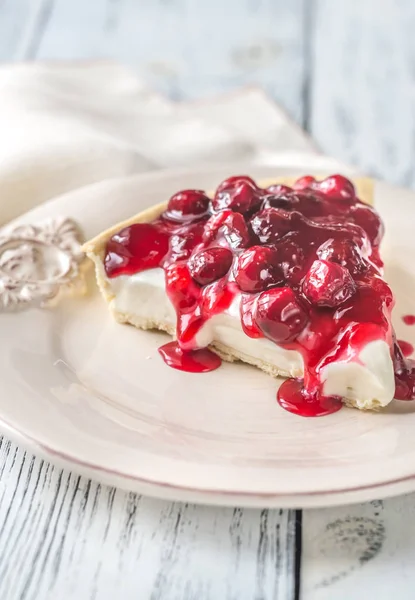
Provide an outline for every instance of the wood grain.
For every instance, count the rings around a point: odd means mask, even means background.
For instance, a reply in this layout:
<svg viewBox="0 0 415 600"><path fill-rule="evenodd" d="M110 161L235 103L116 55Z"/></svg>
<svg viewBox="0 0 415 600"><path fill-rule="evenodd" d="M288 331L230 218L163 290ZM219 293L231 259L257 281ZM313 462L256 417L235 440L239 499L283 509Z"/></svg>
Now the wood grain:
<svg viewBox="0 0 415 600"><path fill-rule="evenodd" d="M116 598L137 599L251 600L255 598L266 600L294 598L294 543L295 513L291 511L248 510L223 508L218 509L185 504L164 502L109 488L57 468L28 454L3 438L0 447L0 598L22 600L85 598L112 600Z"/></svg>
<svg viewBox="0 0 415 600"><path fill-rule="evenodd" d="M366 172L392 182L407 186L415 184L415 172L413 168L415 157L414 129L415 125L415 89L413 84L415 48L413 31L415 24L415 4L410 0L384 0L380 3L375 0L316 0L313 18L313 35L311 53L310 128L313 136L323 151L360 167Z"/></svg>
<svg viewBox="0 0 415 600"><path fill-rule="evenodd" d="M415 542L413 523L415 516L414 493L407 496L359 505L326 510L303 511L303 547L301 588L303 600L347 600L361 598L412 600L414 596L413 587L414 582L413 561Z"/></svg>

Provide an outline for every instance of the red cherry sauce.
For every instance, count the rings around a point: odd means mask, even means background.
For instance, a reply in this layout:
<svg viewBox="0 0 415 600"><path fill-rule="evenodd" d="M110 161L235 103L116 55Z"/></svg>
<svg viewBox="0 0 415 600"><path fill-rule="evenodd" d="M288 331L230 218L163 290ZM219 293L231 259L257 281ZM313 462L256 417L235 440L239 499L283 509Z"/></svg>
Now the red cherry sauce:
<svg viewBox="0 0 415 600"><path fill-rule="evenodd" d="M415 361L405 358L404 354L401 349L398 343L394 339L393 350L393 357L395 377L395 398L401 400L412 400L415 396Z"/></svg>
<svg viewBox="0 0 415 600"><path fill-rule="evenodd" d="M283 382L278 391L278 401L281 406L288 411L302 416L313 417L327 415L336 412L342 408L342 402L341 398L333 396L323 396L317 392L310 394L301 381L296 379L290 378Z"/></svg>
<svg viewBox="0 0 415 600"><path fill-rule="evenodd" d="M408 357L413 353L414 349L413 345L406 341L402 340L397 340L397 344L398 344L404 357Z"/></svg>
<svg viewBox="0 0 415 600"><path fill-rule="evenodd" d="M193 373L202 373L211 371L217 369L221 364L221 360L219 356L207 349L196 350L191 352L182 350L177 342L173 341L162 346L158 350L164 361L169 366L176 369Z"/></svg>
<svg viewBox="0 0 415 600"><path fill-rule="evenodd" d="M397 397L403 399L413 398L415 390L415 369L394 340L390 324L390 315L394 302L391 290L383 280L379 248L384 226L376 212L357 198L353 184L341 175L333 175L320 182L307 175L291 187L278 185L263 190L248 176L233 177L221 183L211 201L202 190L185 190L174 195L166 205L166 210L153 223L131 225L114 235L106 244L105 267L108 278L158 267L164 268L167 294L177 314L176 341L159 348L167 365L191 372L204 372L219 367L220 359L208 350L201 349L198 341L201 328L210 318L227 310L235 298L240 298L241 325L247 336L254 338L266 337L283 348L300 352L304 365L304 379L287 379L280 387L277 400L284 409L302 416L319 416L336 412L341 406L341 398L323 395L324 369L336 361L359 361L359 353L370 340L384 339L393 349Z"/></svg>
<svg viewBox="0 0 415 600"><path fill-rule="evenodd" d="M405 324L410 326L415 325L415 315L411 315L411 314L409 315L404 315L402 318L402 319Z"/></svg>

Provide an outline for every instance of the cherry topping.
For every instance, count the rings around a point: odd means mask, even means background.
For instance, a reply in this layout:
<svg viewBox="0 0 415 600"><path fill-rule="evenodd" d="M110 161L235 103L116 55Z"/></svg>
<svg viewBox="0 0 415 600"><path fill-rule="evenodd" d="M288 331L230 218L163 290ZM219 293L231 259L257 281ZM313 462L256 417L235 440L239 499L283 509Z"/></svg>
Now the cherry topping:
<svg viewBox="0 0 415 600"><path fill-rule="evenodd" d="M290 213L276 208L270 208L263 210L253 217L251 224L252 229L262 244L267 244L274 243L283 236L290 231L291 227L290 218Z"/></svg>
<svg viewBox="0 0 415 600"><path fill-rule="evenodd" d="M357 204L351 208L350 215L355 223L361 226L367 234L373 246L378 246L383 238L384 230L383 224L376 212L369 206L361 204Z"/></svg>
<svg viewBox="0 0 415 600"><path fill-rule="evenodd" d="M233 254L229 249L222 247L214 247L195 253L190 259L188 265L190 273L193 278L199 285L204 286L224 276L228 271L231 266L233 259Z"/></svg>
<svg viewBox="0 0 415 600"><path fill-rule="evenodd" d="M318 190L328 197L338 200L354 200L356 197L355 187L351 181L342 175L336 174L326 178L322 181L314 183L312 187Z"/></svg>
<svg viewBox="0 0 415 600"><path fill-rule="evenodd" d="M396 340L394 339L393 356L395 379L395 398L401 400L412 400L415 396L415 362L406 358Z"/></svg>
<svg viewBox="0 0 415 600"><path fill-rule="evenodd" d="M363 258L361 249L357 243L351 239L342 237L340 238L330 238L317 249L317 255L320 260L330 260L331 262L335 262L348 269L353 276L360 274L366 271L368 267L367 261Z"/></svg>
<svg viewBox="0 0 415 600"><path fill-rule="evenodd" d="M212 206L213 210L218 211L229 209L235 212L244 213L251 213L256 210L261 205L262 198L261 192L253 181L247 177L236 177L223 182L219 187L212 201Z"/></svg>
<svg viewBox="0 0 415 600"><path fill-rule="evenodd" d="M168 262L173 261L181 260L189 258L193 250L202 242L204 230L204 222L198 222L185 226L181 227L171 234L169 246L169 253L167 258Z"/></svg>
<svg viewBox="0 0 415 600"><path fill-rule="evenodd" d="M211 217L206 223L203 238L204 244L209 244L215 240L226 243L232 248L236 249L246 247L251 245L251 237L246 223L243 216L239 213L235 213L230 210L225 210Z"/></svg>
<svg viewBox="0 0 415 600"><path fill-rule="evenodd" d="M261 246L254 246L241 254L238 258L235 270L235 280L241 290L245 292L257 292L262 291L273 285L283 284L283 274L278 263L278 252L273 247Z"/></svg>
<svg viewBox="0 0 415 600"><path fill-rule="evenodd" d="M305 415L327 414L341 408L340 398L325 398L320 372L327 364L359 351L363 345L382 336L389 344L392 334L389 319L394 300L391 290L381 277L381 262L378 248L383 232L383 226L376 212L356 198L353 184L339 174L318 182L311 175L300 179L292 188L280 184L261 191L250 177L243 176L230 178L220 185L212 203L203 191L186 190L174 195L170 200L167 211L150 224L137 224L123 229L108 241L104 263L109 278L162 266L165 272L166 290L177 315L177 342L160 351L167 363L185 370L206 370L205 360L212 361L209 350L198 367L198 345L202 339L201 329L210 318L227 310L235 300L240 301L241 324L245 333L252 338L266 337L285 348L300 352L304 360L304 381L290 380L281 386L278 398L283 408ZM395 344L394 363L397 396L406 399L415 397L415 366ZM219 360L214 354L213 363L217 365ZM414 323L415 317L404 320ZM410 347L403 344L406 353Z"/></svg>
<svg viewBox="0 0 415 600"><path fill-rule="evenodd" d="M207 195L202 190L184 190L175 194L170 198L164 217L174 221L181 221L186 222L202 216L207 213L210 201Z"/></svg>
<svg viewBox="0 0 415 600"><path fill-rule="evenodd" d="M284 288L275 288L262 292L256 305L254 318L257 325L266 337L277 343L284 343L293 341L304 328L308 320L304 309L300 306L292 289L286 287Z"/></svg>
<svg viewBox="0 0 415 600"><path fill-rule="evenodd" d="M224 312L231 304L237 291L237 287L235 283L231 283L224 277L207 285L202 289L201 296L201 302L202 312L205 318Z"/></svg>
<svg viewBox="0 0 415 600"><path fill-rule="evenodd" d="M303 190L312 187L315 181L316 181L314 177L310 175L306 175L296 180L296 181L293 186L293 189L298 190Z"/></svg>
<svg viewBox="0 0 415 600"><path fill-rule="evenodd" d="M301 198L296 192L289 191L281 194L269 194L265 195L263 201L262 205L262 209L274 208L278 208L282 209L286 211L298 210L300 205Z"/></svg>
<svg viewBox="0 0 415 600"><path fill-rule="evenodd" d="M124 274L132 274L147 269L158 267L167 253L169 242L169 238L167 234L161 231L152 224L142 223L137 223L123 229L111 237L107 243L104 263L106 273L108 277L113 277Z"/></svg>
<svg viewBox="0 0 415 600"><path fill-rule="evenodd" d="M283 195L292 191L292 188L286 185L280 184L275 184L277 185L272 185L267 188L266 187L266 192L274 196L279 196Z"/></svg>
<svg viewBox="0 0 415 600"><path fill-rule="evenodd" d="M278 262L286 280L294 283L298 283L300 278L304 275L304 260L305 260L303 251L300 243L299 236L295 234L289 234L277 242L274 247L277 253Z"/></svg>
<svg viewBox="0 0 415 600"><path fill-rule="evenodd" d="M188 266L183 262L176 263L172 263L165 268L166 288L167 293L174 307L179 311L191 308L197 303L199 296L199 288L192 279Z"/></svg>
<svg viewBox="0 0 415 600"><path fill-rule="evenodd" d="M220 192L227 189L231 189L235 187L241 183L247 183L253 188L259 189L257 186L255 181L250 177L246 175L235 175L237 176L232 176L221 182L217 188L216 193Z"/></svg>
<svg viewBox="0 0 415 600"><path fill-rule="evenodd" d="M311 303L317 306L337 307L351 297L356 292L356 286L348 270L344 267L338 264L323 260L315 260L312 265L303 282L302 290L304 294Z"/></svg>

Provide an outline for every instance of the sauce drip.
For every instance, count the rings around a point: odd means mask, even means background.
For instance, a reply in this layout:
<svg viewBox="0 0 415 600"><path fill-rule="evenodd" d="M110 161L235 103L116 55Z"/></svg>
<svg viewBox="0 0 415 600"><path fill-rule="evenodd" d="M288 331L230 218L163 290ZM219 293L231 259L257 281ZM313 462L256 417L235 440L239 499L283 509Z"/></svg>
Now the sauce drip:
<svg viewBox="0 0 415 600"><path fill-rule="evenodd" d="M313 393L309 393L303 386L301 381L296 379L288 379L282 383L278 391L277 396L278 403L286 410L295 414L306 417L315 417L328 415L336 412L342 408L342 403L341 398L333 396L322 396L318 389Z"/></svg>
<svg viewBox="0 0 415 600"><path fill-rule="evenodd" d="M402 340L398 340L397 342L401 350L404 357L408 357L413 353L414 349L413 345L406 341Z"/></svg>
<svg viewBox="0 0 415 600"><path fill-rule="evenodd" d="M399 344L401 344L394 341L393 352L393 358L395 378L395 398L401 400L412 400L415 396L415 363L413 360L405 358L404 354Z"/></svg>
<svg viewBox="0 0 415 600"><path fill-rule="evenodd" d="M415 315L404 315L402 318L403 322L407 325L415 325Z"/></svg>
<svg viewBox="0 0 415 600"><path fill-rule="evenodd" d="M173 341L162 346L158 350L165 363L172 368L192 373L203 373L212 371L220 367L221 363L220 357L207 349L203 349L190 351L182 350L177 342Z"/></svg>

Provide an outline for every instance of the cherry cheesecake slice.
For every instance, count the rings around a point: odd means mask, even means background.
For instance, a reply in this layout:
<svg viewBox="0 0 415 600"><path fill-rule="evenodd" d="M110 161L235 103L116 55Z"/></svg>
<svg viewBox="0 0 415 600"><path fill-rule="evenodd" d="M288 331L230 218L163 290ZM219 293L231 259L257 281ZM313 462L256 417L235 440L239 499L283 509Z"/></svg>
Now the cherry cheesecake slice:
<svg viewBox="0 0 415 600"><path fill-rule="evenodd" d="M288 377L278 390L278 401L286 410L306 416L324 415L338 410L343 403L361 409L375 409L387 405L395 395L403 399L413 398L413 368L405 360L396 342L391 322L393 295L383 277L379 249L383 234L382 221L372 206L372 186L370 180L362 179L352 182L339 174L320 180L308 175L296 180L288 178L259 185L248 176L234 176L221 183L213 195L200 190L186 190L176 193L168 202L155 206L108 230L86 244L84 250L95 264L98 285L116 320L144 329L159 329L173 335L176 340L160 348L160 354L168 365L187 371L202 372L218 368L221 358L228 361L240 360L258 367L273 376Z"/></svg>

